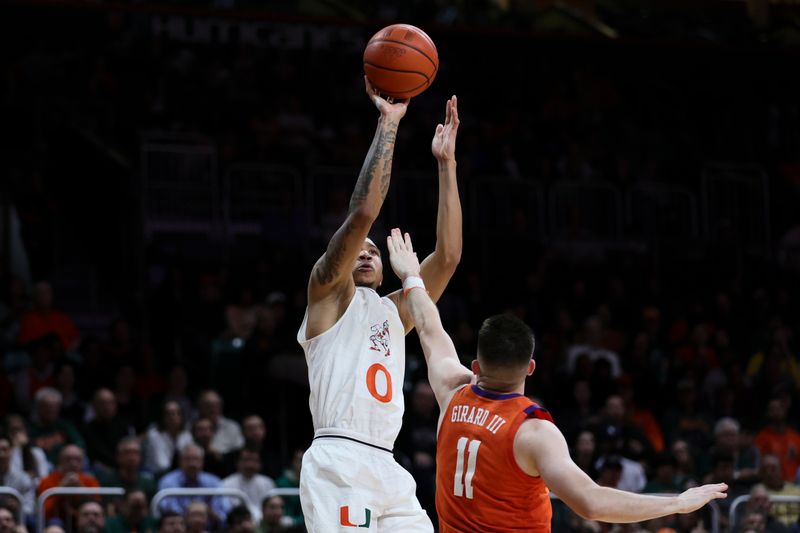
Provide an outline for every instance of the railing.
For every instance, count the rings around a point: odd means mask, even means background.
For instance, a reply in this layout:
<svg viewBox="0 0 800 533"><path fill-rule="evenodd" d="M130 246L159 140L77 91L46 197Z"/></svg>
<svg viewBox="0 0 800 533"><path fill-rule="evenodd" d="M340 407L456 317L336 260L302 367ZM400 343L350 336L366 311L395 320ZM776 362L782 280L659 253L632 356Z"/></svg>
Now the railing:
<svg viewBox="0 0 800 533"><path fill-rule="evenodd" d="M550 232L552 239L560 241L614 241L621 237L623 210L620 190L613 184L598 180L562 180L551 184L548 193Z"/></svg>
<svg viewBox="0 0 800 533"><path fill-rule="evenodd" d="M6 494L11 496L15 498L18 502L18 524L24 524L25 522L24 499L21 493L13 488L4 486L0 488L0 494Z"/></svg>
<svg viewBox="0 0 800 533"><path fill-rule="evenodd" d="M750 499L750 494L745 494L734 499L731 503L728 515L729 523L729 530L734 531L735 530L734 526L737 518L736 514L739 506L744 503L748 502ZM769 495L769 501L772 503L795 503L800 504L800 496Z"/></svg>
<svg viewBox="0 0 800 533"><path fill-rule="evenodd" d="M191 496L233 497L239 499L246 504L250 503L247 496L243 491L233 488L171 488L160 490L154 495L150 505L151 509L151 516L158 517L161 513L158 505L167 497Z"/></svg>
<svg viewBox="0 0 800 533"><path fill-rule="evenodd" d="M280 496L294 496L299 497L300 493L299 488L286 487L284 488L275 488L268 491L265 497Z"/></svg>
<svg viewBox="0 0 800 533"><path fill-rule="evenodd" d="M656 240L663 235L667 235L682 239L694 239L699 236L698 209L695 194L688 189L661 182L644 181L633 184L625 196L626 234L648 240Z"/></svg>
<svg viewBox="0 0 800 533"><path fill-rule="evenodd" d="M294 167L253 163L249 164L236 164L227 168L223 182L223 194L222 211L227 237L231 238L237 235L261 235L265 223L279 224L278 232L287 224L297 222L292 220L287 220L288 216L284 212L293 212L304 206L302 191L302 180L300 174ZM269 221L270 214L284 218L278 221Z"/></svg>
<svg viewBox="0 0 800 533"><path fill-rule="evenodd" d="M214 235L220 233L220 197L216 147L211 140L200 136L158 132L145 134L141 147L142 189L142 214L145 238L149 240L155 233L184 233Z"/></svg>
<svg viewBox="0 0 800 533"><path fill-rule="evenodd" d="M44 505L47 499L54 496L119 496L124 495L125 491L122 487L54 487L44 491L37 499L37 522L36 526L39 533L43 532L46 519Z"/></svg>
<svg viewBox="0 0 800 533"><path fill-rule="evenodd" d="M702 196L705 236L708 240L743 244L758 250L768 250L770 245L770 229L769 190L767 177L763 169L716 165L710 165L703 171L702 182Z"/></svg>

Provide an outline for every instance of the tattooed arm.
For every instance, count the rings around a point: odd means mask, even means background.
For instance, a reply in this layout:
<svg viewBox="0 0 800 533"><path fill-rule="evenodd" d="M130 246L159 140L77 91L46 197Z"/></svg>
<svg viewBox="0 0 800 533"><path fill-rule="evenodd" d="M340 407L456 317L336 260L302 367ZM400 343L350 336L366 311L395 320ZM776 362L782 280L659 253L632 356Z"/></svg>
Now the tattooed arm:
<svg viewBox="0 0 800 533"><path fill-rule="evenodd" d="M313 337L329 329L343 314L354 294L353 268L373 223L378 216L389 187L394 147L398 125L407 110L407 101L391 103L381 97L365 77L367 93L380 112L378 126L372 144L366 157L350 200L347 218L331 239L325 252L315 265L310 276L308 291L308 311L307 338Z"/></svg>

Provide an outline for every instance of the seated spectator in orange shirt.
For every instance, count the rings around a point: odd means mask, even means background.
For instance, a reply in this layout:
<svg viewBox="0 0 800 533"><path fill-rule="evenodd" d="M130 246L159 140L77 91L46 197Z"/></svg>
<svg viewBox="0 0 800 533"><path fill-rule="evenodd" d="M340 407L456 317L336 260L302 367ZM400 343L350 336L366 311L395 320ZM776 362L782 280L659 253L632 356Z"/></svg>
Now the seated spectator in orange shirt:
<svg viewBox="0 0 800 533"><path fill-rule="evenodd" d="M49 333L57 334L65 351L73 351L77 349L81 337L74 323L69 316L53 308L53 295L50 283L42 281L34 285L32 297L32 308L23 314L20 321L20 327L17 339L18 344L24 345Z"/></svg>
<svg viewBox="0 0 800 533"><path fill-rule="evenodd" d="M787 406L779 399L771 399L768 404L766 416L769 424L757 434L754 442L762 456L769 455L775 455L780 459L782 466L782 475L784 480L793 481L797 470L800 465L800 434L786 424Z"/></svg>
<svg viewBox="0 0 800 533"><path fill-rule="evenodd" d="M80 447L73 445L68 445L61 449L57 468L49 475L41 480L36 494L40 495L45 491L54 487L100 487L99 482L91 475L82 472L84 461L84 452ZM65 523L70 523L79 505L88 499L98 499L93 497L71 496L55 496L47 499L45 503L45 515L47 519L58 517Z"/></svg>

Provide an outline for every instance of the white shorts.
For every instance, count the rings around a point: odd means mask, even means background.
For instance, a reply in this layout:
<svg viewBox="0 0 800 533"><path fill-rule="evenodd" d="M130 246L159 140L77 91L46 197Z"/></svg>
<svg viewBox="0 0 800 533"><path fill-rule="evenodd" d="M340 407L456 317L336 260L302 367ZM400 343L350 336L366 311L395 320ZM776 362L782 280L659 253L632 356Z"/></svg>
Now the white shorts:
<svg viewBox="0 0 800 533"><path fill-rule="evenodd" d="M300 498L308 533L349 532L355 533L372 532L433 533L432 523L416 498L416 484L412 476L395 461L391 452L346 439L324 437L315 439L303 457L300 481Z"/></svg>

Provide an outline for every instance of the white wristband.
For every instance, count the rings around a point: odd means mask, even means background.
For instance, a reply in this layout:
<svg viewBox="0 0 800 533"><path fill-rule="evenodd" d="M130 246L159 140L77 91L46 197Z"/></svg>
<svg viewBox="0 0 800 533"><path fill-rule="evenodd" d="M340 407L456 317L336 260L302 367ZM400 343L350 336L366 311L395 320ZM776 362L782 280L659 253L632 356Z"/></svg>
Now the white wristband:
<svg viewBox="0 0 800 533"><path fill-rule="evenodd" d="M417 276L408 276L403 282L403 292L407 295L411 290L415 288L419 288L425 290L424 282L422 278Z"/></svg>

